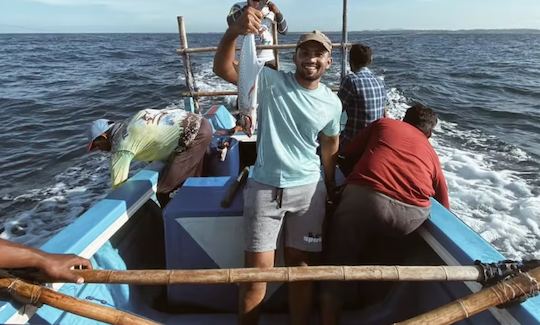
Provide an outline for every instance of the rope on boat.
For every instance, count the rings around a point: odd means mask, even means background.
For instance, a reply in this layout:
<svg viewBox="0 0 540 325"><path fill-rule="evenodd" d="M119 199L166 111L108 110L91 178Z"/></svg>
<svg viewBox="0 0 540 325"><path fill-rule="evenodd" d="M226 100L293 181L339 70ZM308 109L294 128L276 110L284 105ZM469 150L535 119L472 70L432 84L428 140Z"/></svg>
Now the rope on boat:
<svg viewBox="0 0 540 325"><path fill-rule="evenodd" d="M1 271L2 277L0 280L0 288L7 289L8 293L17 301L28 300L34 305L46 304L61 310L105 323L123 325L132 324L152 325L159 324L145 318L109 307L100 305L66 295L41 286L25 282L15 277L6 277L7 272Z"/></svg>
<svg viewBox="0 0 540 325"><path fill-rule="evenodd" d="M538 294L540 286L537 280L533 278L526 272L537 267L540 267L540 260L515 261L511 260L505 260L493 263L483 263L478 260L474 263L482 268L483 278L481 282L484 287L490 287L494 290L494 294L501 298L501 303L497 307L502 308L506 308L510 306L524 301L533 296ZM531 290L528 292L524 291L522 287L518 286L515 288L508 286L503 280L509 279L518 275L522 274L528 278L530 282L527 287ZM516 289L520 290L521 292L517 294Z"/></svg>
<svg viewBox="0 0 540 325"><path fill-rule="evenodd" d="M515 275L522 272L525 272L540 266L540 260L536 259L532 260L525 260L521 261L507 260L491 263L483 263L477 259L474 264L479 266L482 268L483 276L484 280L482 282L482 286L491 285L496 283L507 278L507 277Z"/></svg>
<svg viewBox="0 0 540 325"><path fill-rule="evenodd" d="M525 300L530 297L536 295L540 292L540 265L532 270L520 272L515 275L508 277L504 280L491 286L485 288L475 293L465 297L426 313L396 324L451 324L473 316L489 308L496 306L508 306L509 303L513 303Z"/></svg>

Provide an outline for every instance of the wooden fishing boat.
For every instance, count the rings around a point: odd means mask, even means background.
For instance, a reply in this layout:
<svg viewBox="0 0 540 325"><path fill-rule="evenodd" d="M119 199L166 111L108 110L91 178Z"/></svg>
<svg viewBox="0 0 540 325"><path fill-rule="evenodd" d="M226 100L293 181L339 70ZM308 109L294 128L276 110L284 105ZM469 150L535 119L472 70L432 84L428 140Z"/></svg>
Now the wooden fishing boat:
<svg viewBox="0 0 540 325"><path fill-rule="evenodd" d="M226 157L221 161L216 137L206 161L205 177L189 178L163 212L153 200L161 163L153 163L133 176L123 185L95 204L75 221L46 242L41 248L46 251L60 253L74 253L91 259L96 269L132 270L143 269L218 269L239 268L243 266L242 210L243 198L241 194L228 197L230 186L236 182L238 173L254 161L255 139L239 135L227 139L230 143ZM62 293L87 301L137 314L160 323L173 324L235 324L238 289L237 284L198 284L148 285L87 283L82 285L70 284L56 284L52 287ZM380 243L372 248L375 257L378 251L393 251L388 260L374 260L379 264L471 266L475 260L494 262L505 259L499 252L453 214L433 200L430 219L404 243ZM409 281L405 282L372 282L364 287L362 301L350 301L344 315L343 324L388 324L415 316L480 290L482 286L472 281ZM65 324L94 324L96 321L45 305L39 308L9 300L0 301L0 323ZM467 319L462 323L477 324L540 324L540 296L504 309L492 308ZM285 284L278 282L271 284L265 300L261 324L284 324L287 320L287 297ZM181 48L177 51L183 56L188 90L185 102L187 110L199 111L196 98L206 95L227 95L235 92L196 92L189 59L191 53L208 51L216 48L188 49L183 19L179 17ZM228 123L226 109L218 105L208 110L217 123ZM346 17L344 13L344 36L341 44L335 44L343 49L347 46L346 29ZM224 198L230 199L229 207L222 207ZM279 45L274 49L295 47L288 44Z"/></svg>

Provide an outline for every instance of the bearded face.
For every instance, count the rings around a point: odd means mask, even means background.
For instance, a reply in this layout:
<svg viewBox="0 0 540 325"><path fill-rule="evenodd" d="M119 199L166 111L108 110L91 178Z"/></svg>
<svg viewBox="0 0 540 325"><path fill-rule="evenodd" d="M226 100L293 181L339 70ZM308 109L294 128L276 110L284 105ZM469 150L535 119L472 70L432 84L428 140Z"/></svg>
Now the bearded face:
<svg viewBox="0 0 540 325"><path fill-rule="evenodd" d="M319 80L331 64L332 62L331 54L325 48L323 45L316 41L308 41L297 48L296 52L294 56L294 60L296 67L296 76L302 80L308 81L310 82Z"/></svg>

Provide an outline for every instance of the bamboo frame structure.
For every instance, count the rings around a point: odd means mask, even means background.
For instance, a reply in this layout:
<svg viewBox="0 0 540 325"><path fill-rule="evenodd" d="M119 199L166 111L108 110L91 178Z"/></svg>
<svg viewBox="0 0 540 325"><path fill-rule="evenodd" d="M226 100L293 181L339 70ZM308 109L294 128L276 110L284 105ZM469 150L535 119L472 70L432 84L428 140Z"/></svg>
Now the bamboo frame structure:
<svg viewBox="0 0 540 325"><path fill-rule="evenodd" d="M273 38L273 44L275 45L279 45L278 33L277 24L275 21L272 26L273 28L272 34ZM280 61L279 52L277 48L275 48L274 51L275 64L276 70L279 70L280 68Z"/></svg>
<svg viewBox="0 0 540 325"><path fill-rule="evenodd" d="M238 94L237 90L222 90L218 91L199 91L191 92L187 91L183 92L180 93L182 97L194 96L201 97L210 97L227 96L236 95ZM332 92L337 92L339 89L339 87L331 87Z"/></svg>
<svg viewBox="0 0 540 325"><path fill-rule="evenodd" d="M29 300L33 303L39 302L74 314L102 322L112 324L125 325L132 324L151 325L160 324L139 316L112 308L82 300L56 292L50 289L28 283L16 278L9 278L0 278L0 288L5 288L12 294Z"/></svg>
<svg viewBox="0 0 540 325"><path fill-rule="evenodd" d="M521 273L514 277L483 289L478 292L457 300L451 303L397 324L403 325L418 324L452 324L459 321L473 316L489 308L512 301L525 296L529 296L540 291L540 266L528 272Z"/></svg>
<svg viewBox="0 0 540 325"><path fill-rule="evenodd" d="M194 78L192 72L192 68L189 53L185 52L182 54L186 84L187 88L193 98L194 96L195 109L197 113L199 109L198 97L194 94L196 87ZM184 20L183 16L177 16L177 20L179 32L180 42L181 49L188 49L188 44L187 37Z"/></svg>
<svg viewBox="0 0 540 325"><path fill-rule="evenodd" d="M196 110L199 111L199 97L213 97L233 95L237 95L237 91L196 91L196 86L192 71L192 67L189 54L196 53L216 52L219 47L207 47L189 48L187 39L187 35L183 16L177 16L180 39L180 48L176 50L177 54L181 56L183 60L186 84L188 90L180 93L180 97L193 97L196 106ZM276 24L273 24L273 31L274 45L257 45L255 49L273 49L276 62L277 69L280 69L279 50L292 49L296 49L296 43L283 44L279 44ZM332 48L341 48L342 54L342 67L341 76L343 77L346 70L345 63L347 54L347 50L352 45L347 42L347 29L346 22L347 0L344 0L344 11L343 16L344 22L342 39L342 43L332 43ZM241 49L237 47L236 50L238 51Z"/></svg>
<svg viewBox="0 0 540 325"><path fill-rule="evenodd" d="M182 55L185 53L189 54L194 53L198 53L213 52L217 51L217 47L200 47L196 48L181 48L176 50L177 54ZM285 44L265 45L256 45L256 49L260 50L261 49L276 49L280 50L287 49L295 49L297 45L294 43L283 43ZM339 48L342 46L341 43L332 43L332 48ZM348 48L353 44L347 43L344 47ZM236 49L237 51L242 50L238 46Z"/></svg>
<svg viewBox="0 0 540 325"><path fill-rule="evenodd" d="M347 49L346 44L348 44L348 23L347 16L348 8L347 4L348 2L347 0L343 0L343 4L342 25L342 35L341 52L342 56L341 75L341 79L345 78L347 59L348 55L347 54Z"/></svg>
<svg viewBox="0 0 540 325"><path fill-rule="evenodd" d="M318 266L296 267L250 268L215 269L183 270L130 270L126 271L104 270L74 270L88 283L126 283L139 285L178 284L221 284L251 282L287 282L321 280L344 281L483 281L483 273L479 266L373 266Z"/></svg>

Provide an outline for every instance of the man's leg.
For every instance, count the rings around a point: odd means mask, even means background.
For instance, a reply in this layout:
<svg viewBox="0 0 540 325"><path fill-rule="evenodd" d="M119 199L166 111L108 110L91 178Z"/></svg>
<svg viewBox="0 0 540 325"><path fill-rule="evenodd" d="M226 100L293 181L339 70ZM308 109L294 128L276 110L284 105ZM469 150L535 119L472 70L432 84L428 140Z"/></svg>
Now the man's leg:
<svg viewBox="0 0 540 325"><path fill-rule="evenodd" d="M212 131L209 121L203 118L198 133L185 151L178 153L173 152L169 160L166 165L160 173L157 188L157 197L163 209L168 202L170 193L175 190L189 177L201 175L204 156L212 138Z"/></svg>
<svg viewBox="0 0 540 325"><path fill-rule="evenodd" d="M364 246L367 239L367 234L371 232L370 215L364 214L366 207L370 207L369 198L365 196L362 188L354 185L347 185L343 191L342 198L333 216L327 223L328 230L324 239L325 242L323 256L323 264L330 265L353 265L358 264L358 257ZM321 283L321 294L320 298L321 306L321 324L326 325L330 325L339 324L342 308L347 291L346 289L352 287L356 288L354 283L346 283L338 281L327 281Z"/></svg>
<svg viewBox="0 0 540 325"><path fill-rule="evenodd" d="M249 178L244 191L244 223L245 245L245 267L269 268L274 266L274 256L278 237L285 212L275 201L278 196L279 190L274 187L259 183ZM246 283L240 285L239 306L239 324L256 324L258 321L261 304L265 296L266 290L266 283Z"/></svg>
<svg viewBox="0 0 540 325"><path fill-rule="evenodd" d="M288 293L291 324L310 324L310 318L312 309L313 291L313 281L300 281L298 282L288 282ZM285 247L284 254L286 266L305 266L318 264L317 261L320 254L316 253L303 251L290 247Z"/></svg>
<svg viewBox="0 0 540 325"><path fill-rule="evenodd" d="M284 229L285 233L285 261L287 266L305 266L318 264L320 253L322 249L322 225L325 213L326 197L326 189L323 181L302 186L284 189L282 204L288 211L285 217ZM310 320L313 300L313 281L305 281L303 282L292 282L288 284L289 292L289 303L291 324L310 324Z"/></svg>
<svg viewBox="0 0 540 325"><path fill-rule="evenodd" d="M267 283L265 282L252 282L248 283L244 283L240 284L239 307L239 324L257 324L259 319L260 311L260 307L265 296ZM274 261L275 251L259 252L251 252L245 251L245 267L269 268L274 266Z"/></svg>

